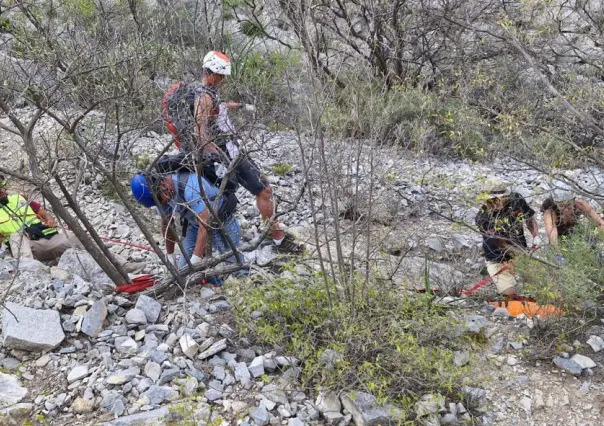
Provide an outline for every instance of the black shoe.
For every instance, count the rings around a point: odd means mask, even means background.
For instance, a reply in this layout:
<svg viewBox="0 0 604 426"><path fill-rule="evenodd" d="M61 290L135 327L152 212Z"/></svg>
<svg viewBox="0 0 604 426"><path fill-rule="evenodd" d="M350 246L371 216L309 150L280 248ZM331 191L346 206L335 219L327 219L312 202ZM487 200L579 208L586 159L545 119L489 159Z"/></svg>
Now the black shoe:
<svg viewBox="0 0 604 426"><path fill-rule="evenodd" d="M276 250L279 253L300 254L304 252L305 248L303 244L296 242L294 236L288 233L285 233L285 236L281 243L278 245L273 242Z"/></svg>

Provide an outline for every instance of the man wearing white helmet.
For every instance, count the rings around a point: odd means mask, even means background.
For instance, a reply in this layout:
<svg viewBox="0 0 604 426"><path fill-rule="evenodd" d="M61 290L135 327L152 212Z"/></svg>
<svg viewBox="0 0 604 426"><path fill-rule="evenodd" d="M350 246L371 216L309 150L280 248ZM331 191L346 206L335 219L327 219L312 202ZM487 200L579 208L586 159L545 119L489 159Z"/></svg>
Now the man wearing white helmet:
<svg viewBox="0 0 604 426"><path fill-rule="evenodd" d="M221 103L217 92L224 80L225 76L231 75L231 61L223 52L211 51L204 58L202 66L202 90L200 95L196 98L194 107L196 136L198 140L198 148L202 150L205 155L216 156L224 156L226 152L231 155L229 161L235 157L238 150L233 146L228 146L228 141L232 141L233 127L228 121L227 109L243 107L247 110L253 110L253 106L249 105L231 103L222 105L223 113L221 120ZM243 155L239 158L235 173L238 182L249 192L256 197L257 206L265 223L274 215L274 208L271 188L267 179L263 176L259 169L247 156ZM300 253L304 250L304 246L295 242L294 236L283 231L278 222L274 222L269 236L273 239L277 251L288 253ZM224 144L219 143L222 139Z"/></svg>

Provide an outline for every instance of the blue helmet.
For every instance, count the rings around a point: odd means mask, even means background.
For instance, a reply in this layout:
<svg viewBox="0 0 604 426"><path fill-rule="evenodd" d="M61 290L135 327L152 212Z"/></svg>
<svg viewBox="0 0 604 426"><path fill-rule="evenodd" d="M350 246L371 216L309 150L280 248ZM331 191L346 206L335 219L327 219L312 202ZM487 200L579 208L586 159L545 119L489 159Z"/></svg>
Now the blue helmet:
<svg viewBox="0 0 604 426"><path fill-rule="evenodd" d="M153 195L153 191L151 187L153 184L152 178L149 175L149 179L151 182L148 181L148 177L138 172L131 180L131 188L132 194L138 203L148 208L156 205Z"/></svg>

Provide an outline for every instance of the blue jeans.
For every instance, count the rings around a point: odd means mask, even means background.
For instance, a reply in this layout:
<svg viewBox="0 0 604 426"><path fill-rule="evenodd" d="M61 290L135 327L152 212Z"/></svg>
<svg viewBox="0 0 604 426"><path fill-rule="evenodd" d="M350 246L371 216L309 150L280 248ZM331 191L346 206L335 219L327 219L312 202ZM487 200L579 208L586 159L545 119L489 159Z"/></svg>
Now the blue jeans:
<svg viewBox="0 0 604 426"><path fill-rule="evenodd" d="M193 254L194 249L196 244L199 227L197 223L189 223L187 229L186 235L183 241L183 245L186 253L190 258ZM224 224L224 230L229 236L236 248L240 247L240 225L233 214ZM231 250L226 240L218 228L211 231L211 240L212 248L221 254L232 251ZM181 256L179 262L179 269L187 265L184 256ZM228 263L236 263L236 259L234 255L225 260ZM234 274L235 276L247 275L248 271L244 270ZM244 262L243 256L239 253L239 259Z"/></svg>

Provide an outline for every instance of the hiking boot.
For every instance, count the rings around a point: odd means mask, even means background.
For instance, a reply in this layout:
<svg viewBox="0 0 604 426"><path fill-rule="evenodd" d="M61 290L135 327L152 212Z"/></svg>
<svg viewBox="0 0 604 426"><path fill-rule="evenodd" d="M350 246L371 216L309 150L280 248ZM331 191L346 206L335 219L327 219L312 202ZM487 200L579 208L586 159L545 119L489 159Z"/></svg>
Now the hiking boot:
<svg viewBox="0 0 604 426"><path fill-rule="evenodd" d="M283 254L287 253L292 254L301 254L305 250L305 246L301 243L297 243L293 235L289 233L285 233L285 237L279 245L275 244L274 245L276 251Z"/></svg>

